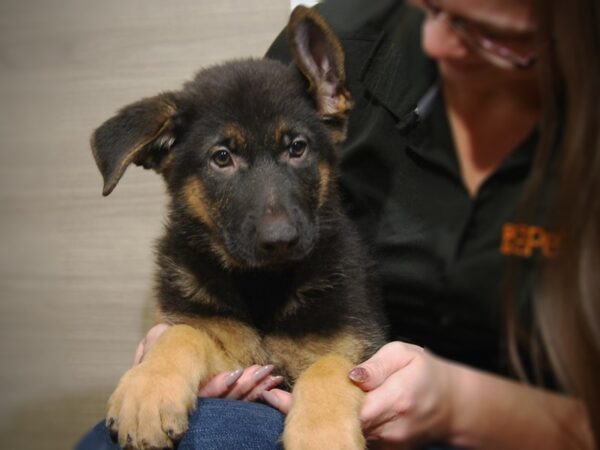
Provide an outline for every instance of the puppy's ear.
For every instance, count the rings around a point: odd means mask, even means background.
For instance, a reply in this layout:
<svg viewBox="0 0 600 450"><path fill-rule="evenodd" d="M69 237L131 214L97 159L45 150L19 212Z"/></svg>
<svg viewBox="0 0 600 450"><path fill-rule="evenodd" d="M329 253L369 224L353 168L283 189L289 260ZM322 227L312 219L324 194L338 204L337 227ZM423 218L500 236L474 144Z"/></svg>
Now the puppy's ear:
<svg viewBox="0 0 600 450"><path fill-rule="evenodd" d="M331 129L334 142L342 141L345 137L347 114L352 105L351 96L346 87L345 62L343 50L339 40L321 16L313 10L303 6L297 6L291 14L288 26L288 40L292 51L294 62L309 83L309 91L315 101L320 114L325 122Z"/></svg>
<svg viewBox="0 0 600 450"><path fill-rule="evenodd" d="M109 195L115 187L130 163L160 172L165 169L169 162L169 153L175 139L173 120L177 110L173 94L162 94L157 96L141 100L123 108L113 117L109 119L94 132L91 139L91 147L98 167L104 179L103 195Z"/></svg>

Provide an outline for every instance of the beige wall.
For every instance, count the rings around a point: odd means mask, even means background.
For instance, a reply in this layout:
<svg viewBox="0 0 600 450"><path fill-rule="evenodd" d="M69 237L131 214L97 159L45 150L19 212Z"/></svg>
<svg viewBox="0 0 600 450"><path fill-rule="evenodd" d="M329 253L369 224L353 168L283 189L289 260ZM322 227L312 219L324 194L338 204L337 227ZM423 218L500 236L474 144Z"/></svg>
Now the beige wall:
<svg viewBox="0 0 600 450"><path fill-rule="evenodd" d="M89 427L103 416L105 401L121 373L128 368L137 342L151 324L152 243L161 230L165 199L161 180L155 174L132 167L110 198L101 198L101 179L92 158L88 143L90 132L119 107L138 98L180 86L198 67L233 57L261 55L285 22L289 10L289 0L99 0L3 0L0 6L0 442L5 449L67 449Z"/></svg>

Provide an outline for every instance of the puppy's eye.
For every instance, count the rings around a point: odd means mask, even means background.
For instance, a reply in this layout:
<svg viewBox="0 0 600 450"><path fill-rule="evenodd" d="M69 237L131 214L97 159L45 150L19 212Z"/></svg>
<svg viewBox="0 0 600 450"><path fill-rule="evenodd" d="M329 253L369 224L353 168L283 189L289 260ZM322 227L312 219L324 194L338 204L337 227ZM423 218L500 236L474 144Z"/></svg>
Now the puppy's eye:
<svg viewBox="0 0 600 450"><path fill-rule="evenodd" d="M233 164L233 160L229 151L222 148L213 153L211 157L211 161L216 165L221 168L229 166Z"/></svg>
<svg viewBox="0 0 600 450"><path fill-rule="evenodd" d="M307 142L302 138L295 138L291 143L288 148L289 158L299 158L305 153L308 146Z"/></svg>

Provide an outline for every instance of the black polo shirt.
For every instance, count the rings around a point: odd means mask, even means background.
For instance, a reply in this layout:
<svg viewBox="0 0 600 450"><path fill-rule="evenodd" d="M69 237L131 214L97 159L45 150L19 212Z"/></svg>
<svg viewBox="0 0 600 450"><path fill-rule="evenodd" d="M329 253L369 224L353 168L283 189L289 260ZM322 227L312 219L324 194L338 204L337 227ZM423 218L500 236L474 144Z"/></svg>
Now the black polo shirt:
<svg viewBox="0 0 600 450"><path fill-rule="evenodd" d="M502 283L507 253L529 256L539 250L540 246L527 246L530 229L513 225L518 202L527 179L536 142L535 133L512 152L495 172L482 185L475 198L470 197L463 183L441 92L437 87L437 67L421 51L421 13L397 0L327 0L317 7L339 36L345 51L348 81L355 105L350 115L348 138L340 149L341 185L349 211L376 257L387 314L392 326L392 338L417 343L442 356L495 372L505 372L505 351L501 344L504 327ZM285 39L281 35L266 55L289 62L290 58Z"/></svg>

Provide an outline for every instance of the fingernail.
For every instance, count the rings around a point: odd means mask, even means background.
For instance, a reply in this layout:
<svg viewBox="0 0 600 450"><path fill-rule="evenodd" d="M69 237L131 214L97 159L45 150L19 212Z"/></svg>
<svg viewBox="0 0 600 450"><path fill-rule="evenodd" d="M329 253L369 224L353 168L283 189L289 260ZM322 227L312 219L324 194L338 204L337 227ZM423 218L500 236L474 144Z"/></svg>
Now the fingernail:
<svg viewBox="0 0 600 450"><path fill-rule="evenodd" d="M362 367L354 367L348 374L349 378L353 381L361 383L366 381L368 378L368 374L367 370Z"/></svg>
<svg viewBox="0 0 600 450"><path fill-rule="evenodd" d="M264 366L259 369L254 373L253 378L256 382L261 380L273 371L274 367L273 365L267 365L265 366Z"/></svg>
<svg viewBox="0 0 600 450"><path fill-rule="evenodd" d="M260 397L266 402L275 407L279 406L279 401L278 397L274 394L268 391L263 391L260 393Z"/></svg>
<svg viewBox="0 0 600 450"><path fill-rule="evenodd" d="M237 369L229 374L225 380L225 386L228 387L232 386L241 376L244 372L243 369Z"/></svg>
<svg viewBox="0 0 600 450"><path fill-rule="evenodd" d="M272 376L266 381L264 389L268 390L273 388L273 387L277 386L283 382L284 380L283 376Z"/></svg>

